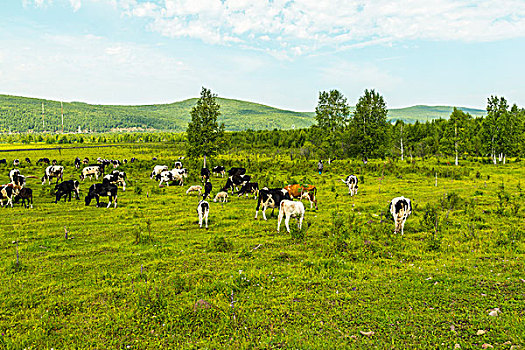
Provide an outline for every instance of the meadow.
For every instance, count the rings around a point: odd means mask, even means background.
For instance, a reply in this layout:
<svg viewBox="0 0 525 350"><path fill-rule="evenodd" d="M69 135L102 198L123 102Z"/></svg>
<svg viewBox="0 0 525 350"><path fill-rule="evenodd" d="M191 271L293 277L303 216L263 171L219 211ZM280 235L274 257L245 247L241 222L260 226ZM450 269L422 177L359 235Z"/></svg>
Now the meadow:
<svg viewBox="0 0 525 350"><path fill-rule="evenodd" d="M319 211L312 210L307 202L304 229L299 231L291 219L292 232L276 232L277 214L254 220L256 200L231 196L229 203L211 203L209 230L198 228L196 207L200 197L184 193L189 186L197 183L202 160L183 160L190 173L184 186L159 187L149 176L155 164L171 165L185 153L184 144L132 144L98 148L1 152L0 157L8 159L8 166L0 166L0 180L6 184L13 159L29 157L34 165L20 164L21 174L38 176L27 180L27 187L33 189L34 209L25 209L19 204L12 208L0 208L3 217L0 238L0 347L10 349L52 349L269 348L329 349L348 348L478 348L514 349L525 346L525 258L524 195L520 180L524 178L525 169L519 160L512 159L505 165L494 166L480 160L462 161L458 168L439 158L405 160L371 160L366 166L356 160L339 160L326 165L323 175L315 173L317 159L308 160L271 150L254 153L231 151L208 161L208 165L243 166L260 186L280 187L289 183L310 183L317 186ZM37 158L48 157L65 166L65 180L79 178L72 161L75 157L138 158L135 163L122 166L129 179L126 192L120 190L117 209L84 205L83 199L91 182L87 180L81 184L81 200L54 204L54 185L40 185L45 165L35 166ZM412 200L413 212L406 222L404 236L393 234L394 224L387 212L389 201L400 194ZM352 198L340 179L355 173L360 179L359 193ZM227 179L212 177L214 196ZM38 147L3 145L0 150Z"/></svg>

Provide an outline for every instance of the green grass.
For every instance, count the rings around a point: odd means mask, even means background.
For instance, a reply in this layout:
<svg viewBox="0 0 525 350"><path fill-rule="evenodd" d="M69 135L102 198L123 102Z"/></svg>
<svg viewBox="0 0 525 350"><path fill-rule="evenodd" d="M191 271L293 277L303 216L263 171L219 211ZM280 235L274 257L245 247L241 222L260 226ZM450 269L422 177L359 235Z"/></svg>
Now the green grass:
<svg viewBox="0 0 525 350"><path fill-rule="evenodd" d="M65 179L79 178L71 163L75 157L137 158L139 163L125 167L130 181L126 192L119 191L118 209L86 207L83 200L53 204L52 186L41 186L37 178L27 180L35 195L35 209L3 208L3 229L0 235L1 277L0 300L0 347L12 349L111 348L155 349L162 348L454 348L480 348L485 343L507 350L512 345L524 345L524 212L521 180L525 172L519 162L496 167L473 162L457 168L434 160L407 162L372 161L365 168L351 159L326 165L323 176L315 174L315 163L277 155L232 154L211 160L209 165L240 166L249 163L248 172L256 181L271 175L274 186L289 179L307 179L318 187L319 211L312 211L306 202L304 238L296 231L293 238L282 226L280 234L276 230L276 216L254 221L255 200L233 197L225 204L211 202L209 230L198 228L196 208L199 197L185 194L187 186L198 183L198 163L185 160L191 172L185 186L158 187L148 176L154 164L172 164L183 151L164 145L122 145L118 148L7 153L6 158L57 158L66 168ZM400 194L412 199L414 211L407 221L404 236L393 235L394 224L385 217L389 201ZM351 198L340 179L351 173L361 176L359 195ZM423 219L428 208L435 208L439 232L431 232ZM44 167L22 166L21 173L41 176ZM213 177L214 194L226 180ZM7 181L8 166L0 171L3 183ZM81 185L81 200L89 187L89 181ZM495 307L503 312L496 317L487 315ZM439 173L436 188L434 170ZM360 332L375 332L368 337ZM69 232L65 240L64 225Z"/></svg>

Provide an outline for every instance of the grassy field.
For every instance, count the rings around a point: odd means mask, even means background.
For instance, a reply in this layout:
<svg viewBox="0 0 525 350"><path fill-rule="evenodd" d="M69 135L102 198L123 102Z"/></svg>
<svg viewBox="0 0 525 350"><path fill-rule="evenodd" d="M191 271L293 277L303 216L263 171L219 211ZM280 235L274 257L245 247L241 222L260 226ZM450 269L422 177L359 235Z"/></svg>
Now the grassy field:
<svg viewBox="0 0 525 350"><path fill-rule="evenodd" d="M184 186L160 187L148 177L154 164L172 164L185 151L166 145L130 144L113 148L11 152L1 153L0 158L15 159L48 157L65 166L65 179L79 178L73 166L74 157L138 158L138 162L123 167L130 178L126 192L119 191L118 209L85 207L83 199L91 182L81 184L81 201L54 203L53 186L41 185L39 179L28 179L27 187L34 190L34 209L4 208L0 241L0 349L45 349L274 348L326 349L349 348L455 348L487 348L508 349L525 346L524 194L520 180L524 178L525 170L519 161L500 166L465 161L457 168L435 159L410 162L372 161L366 166L349 159L326 165L322 177L314 172L316 162L275 154L228 154L211 160L209 165L244 166L261 186L277 187L291 182L312 183L318 187L319 211L307 210L304 231L276 232L276 215L267 221L254 219L256 202L252 199L234 197L226 204L211 203L209 230L198 229L196 208L199 197L184 194L189 185L198 184L199 162L184 160L191 173ZM401 194L411 199L414 209L405 226L405 236L393 235L394 223L386 216L389 200ZM361 179L358 196L349 197L347 188L339 179L353 173ZM20 165L21 174L42 177L44 166ZM1 182L7 183L10 166L0 166ZM226 179L212 178L215 194ZM0 151L14 147L1 144Z"/></svg>

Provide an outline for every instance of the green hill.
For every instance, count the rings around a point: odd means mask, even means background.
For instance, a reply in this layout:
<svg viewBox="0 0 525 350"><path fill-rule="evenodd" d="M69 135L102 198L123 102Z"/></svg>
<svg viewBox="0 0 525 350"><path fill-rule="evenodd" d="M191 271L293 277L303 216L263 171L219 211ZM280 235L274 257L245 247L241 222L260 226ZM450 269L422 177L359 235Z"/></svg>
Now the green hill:
<svg viewBox="0 0 525 350"><path fill-rule="evenodd" d="M184 131L190 119L190 111L198 99L195 98L169 104L146 105L138 106L106 105L95 105L79 102L63 103L64 119L64 131L71 132L81 129L101 132L115 130L161 130ZM233 131L249 129L276 129L305 128L315 123L314 112L297 112L275 108L256 103L231 99L218 98L218 102L221 106L221 115L218 122L224 123L226 130ZM61 107L60 102L56 101L5 95L0 95L0 130L17 132L36 131L57 131L61 129ZM423 121L439 118L447 118L452 111L452 107L446 106L415 106L406 108L390 110L388 116L391 121L401 119L408 122ZM481 115L485 112L480 110L460 108L476 116ZM42 103L44 103L44 120L42 124Z"/></svg>

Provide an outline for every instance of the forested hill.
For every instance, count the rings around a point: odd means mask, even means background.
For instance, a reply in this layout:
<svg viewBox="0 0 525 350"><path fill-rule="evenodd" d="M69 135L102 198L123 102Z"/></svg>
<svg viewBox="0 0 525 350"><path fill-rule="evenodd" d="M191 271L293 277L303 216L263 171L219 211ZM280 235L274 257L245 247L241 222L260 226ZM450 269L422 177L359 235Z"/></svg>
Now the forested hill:
<svg viewBox="0 0 525 350"><path fill-rule="evenodd" d="M103 105L93 105L79 102L63 103L64 119L64 131L68 132L77 130L88 131L135 130L161 130L184 131L190 119L190 111L198 99L195 98L169 104L147 105L139 106ZM233 131L249 129L279 129L302 128L307 127L315 123L314 112L297 112L279 109L255 103L230 99L218 98L221 109L220 123L224 123L226 130ZM56 131L61 129L61 102L55 101L5 95L0 95L0 131L24 132L31 130L38 132L43 130L42 119L42 103L44 103L44 130L49 131ZM402 119L408 122L423 121L439 118L447 118L452 111L452 107L442 106L438 107L422 106L416 106L407 108L389 110L388 118L394 120ZM483 110L461 108L466 112L476 116L485 114Z"/></svg>

